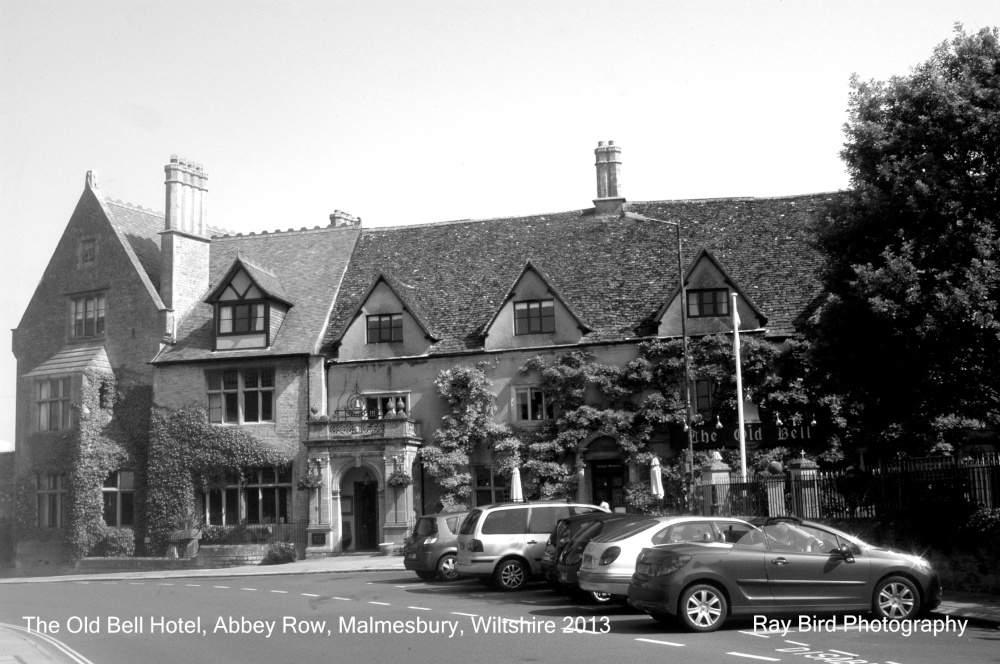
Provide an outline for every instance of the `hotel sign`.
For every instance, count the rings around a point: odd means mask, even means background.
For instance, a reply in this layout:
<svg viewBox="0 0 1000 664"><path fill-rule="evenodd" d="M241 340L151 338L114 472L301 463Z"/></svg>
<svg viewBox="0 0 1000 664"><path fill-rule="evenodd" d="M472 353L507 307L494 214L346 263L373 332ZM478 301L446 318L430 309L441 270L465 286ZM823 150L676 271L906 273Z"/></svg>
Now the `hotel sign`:
<svg viewBox="0 0 1000 664"><path fill-rule="evenodd" d="M795 426L780 426L762 423L748 423L743 426L746 449L754 449L761 446L792 445L808 443L819 436L818 427L806 424ZM695 449L711 449L723 447L739 447L739 434L736 422L729 422L718 428L712 424L693 428L687 433Z"/></svg>

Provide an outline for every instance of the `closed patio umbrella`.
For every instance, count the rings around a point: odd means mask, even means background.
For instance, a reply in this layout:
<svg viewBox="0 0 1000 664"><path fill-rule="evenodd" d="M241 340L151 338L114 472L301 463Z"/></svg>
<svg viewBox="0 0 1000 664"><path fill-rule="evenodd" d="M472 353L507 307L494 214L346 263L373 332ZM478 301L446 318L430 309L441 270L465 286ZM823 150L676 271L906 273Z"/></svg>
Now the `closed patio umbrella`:
<svg viewBox="0 0 1000 664"><path fill-rule="evenodd" d="M661 500L665 495L662 483L661 470L660 463L658 458L654 458L651 467L651 492L654 497Z"/></svg>
<svg viewBox="0 0 1000 664"><path fill-rule="evenodd" d="M519 469L515 467L511 475L510 500L514 502L521 502L524 500Z"/></svg>

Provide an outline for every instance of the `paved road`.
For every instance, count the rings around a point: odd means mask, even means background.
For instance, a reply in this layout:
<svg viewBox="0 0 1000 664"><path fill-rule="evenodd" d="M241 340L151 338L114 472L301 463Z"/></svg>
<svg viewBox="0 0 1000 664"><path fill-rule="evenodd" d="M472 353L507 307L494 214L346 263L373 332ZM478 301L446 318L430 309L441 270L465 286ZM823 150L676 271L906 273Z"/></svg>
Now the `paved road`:
<svg viewBox="0 0 1000 664"><path fill-rule="evenodd" d="M690 634L670 625L662 625L623 606L581 606L538 585L516 594L495 593L479 583L427 584L404 572L89 581L0 586L0 623L29 626L68 646L94 664L123 661L240 663L273 661L357 662L398 660L415 663L446 661L482 662L521 661L619 662L623 658L673 659L686 662L816 662L903 664L998 661L1000 629L969 624L962 633L902 635L843 629L843 617L837 618L836 632L805 630L796 622L785 633L755 629L752 620L739 621L712 635Z"/></svg>

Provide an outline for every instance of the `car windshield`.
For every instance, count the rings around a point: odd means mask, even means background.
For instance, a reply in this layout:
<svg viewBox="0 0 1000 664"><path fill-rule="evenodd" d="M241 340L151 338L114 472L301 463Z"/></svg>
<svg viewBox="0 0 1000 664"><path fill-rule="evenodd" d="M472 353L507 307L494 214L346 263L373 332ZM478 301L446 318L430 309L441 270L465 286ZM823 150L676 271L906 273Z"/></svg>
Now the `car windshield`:
<svg viewBox="0 0 1000 664"><path fill-rule="evenodd" d="M414 525L413 534L414 537L426 537L436 532L436 521L432 518L419 518Z"/></svg>
<svg viewBox="0 0 1000 664"><path fill-rule="evenodd" d="M641 519L637 520L625 520L618 522L612 522L609 526L599 537L595 537L592 541L602 543L617 541L630 537L660 523L659 521L652 519Z"/></svg>

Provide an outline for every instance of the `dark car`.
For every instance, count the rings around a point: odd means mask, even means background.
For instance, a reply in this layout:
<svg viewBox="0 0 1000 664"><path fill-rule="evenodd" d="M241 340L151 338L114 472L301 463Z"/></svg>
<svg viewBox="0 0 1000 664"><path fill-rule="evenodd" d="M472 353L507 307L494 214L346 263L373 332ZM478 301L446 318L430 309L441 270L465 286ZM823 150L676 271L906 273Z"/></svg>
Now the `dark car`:
<svg viewBox="0 0 1000 664"><path fill-rule="evenodd" d="M861 612L873 611L879 619L899 620L910 619L941 604L940 578L927 561L914 555L869 545L857 538L821 524L785 517L767 520L758 526L717 518L711 519L716 536L714 542L666 544L642 549L628 591L628 603L660 621L678 619L692 631L709 632L718 629L729 616L756 614Z"/></svg>
<svg viewBox="0 0 1000 664"><path fill-rule="evenodd" d="M562 549L556 563L556 580L559 589L570 594L578 595L587 600L599 603L609 602L615 597L610 593L599 591L584 591L579 587L578 574L583 558L583 551L593 539L603 534L612 532L626 524L644 520L641 515L615 513L604 515L609 518L589 521Z"/></svg>
<svg viewBox="0 0 1000 664"><path fill-rule="evenodd" d="M546 547L540 564L546 581L555 589L561 589L557 578L556 564L563 549L583 528L594 522L622 518L622 514L602 512L595 512L587 514L581 514L561 519L546 543Z"/></svg>
<svg viewBox="0 0 1000 664"><path fill-rule="evenodd" d="M451 581L458 578L455 568L457 557L457 535L462 522L468 512L462 511L421 516L417 519L411 534L404 543L404 565L406 569L414 571L421 579Z"/></svg>

